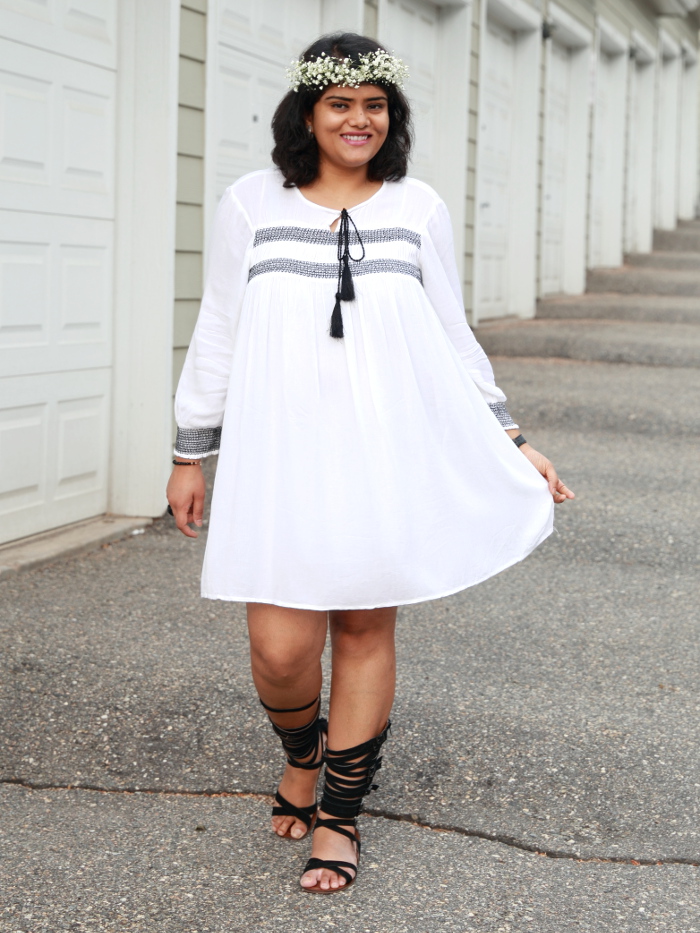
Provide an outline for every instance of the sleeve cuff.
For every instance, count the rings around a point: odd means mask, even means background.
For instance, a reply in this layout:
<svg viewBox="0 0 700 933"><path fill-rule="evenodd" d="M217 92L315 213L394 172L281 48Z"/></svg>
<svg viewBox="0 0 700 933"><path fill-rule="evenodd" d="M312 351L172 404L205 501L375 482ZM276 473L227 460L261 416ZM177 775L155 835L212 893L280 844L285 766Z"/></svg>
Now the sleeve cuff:
<svg viewBox="0 0 700 933"><path fill-rule="evenodd" d="M186 458L203 458L219 453L222 427L185 429L178 427L174 455Z"/></svg>
<svg viewBox="0 0 700 933"><path fill-rule="evenodd" d="M505 429L517 429L519 426L514 422L507 409L504 403L499 402L497 403L488 403L488 406L499 422L500 425Z"/></svg>

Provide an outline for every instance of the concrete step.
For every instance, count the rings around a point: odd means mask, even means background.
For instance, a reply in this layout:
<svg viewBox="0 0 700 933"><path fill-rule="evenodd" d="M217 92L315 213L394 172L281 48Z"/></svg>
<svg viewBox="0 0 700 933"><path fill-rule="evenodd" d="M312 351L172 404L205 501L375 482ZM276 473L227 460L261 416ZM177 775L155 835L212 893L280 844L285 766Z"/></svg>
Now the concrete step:
<svg viewBox="0 0 700 933"><path fill-rule="evenodd" d="M617 363L630 363L657 366L683 367L700 369L700 328L691 324L673 324L650 322L628 322L590 320L539 320L508 322L479 326L476 331L476 338L489 356L559 358Z"/></svg>
<svg viewBox="0 0 700 933"><path fill-rule="evenodd" d="M589 270L587 274L586 289L588 293L615 292L627 294L658 295L693 296L700 297L700 274L693 271L622 266L617 268L602 268Z"/></svg>
<svg viewBox="0 0 700 933"><path fill-rule="evenodd" d="M681 225L675 230L654 230L653 245L654 250L687 252L692 251L700 252L700 227L693 223Z"/></svg>
<svg viewBox="0 0 700 933"><path fill-rule="evenodd" d="M537 319L585 319L700 324L700 298L686 296L632 295L609 293L597 293L577 296L561 296L540 300L537 309Z"/></svg>
<svg viewBox="0 0 700 933"><path fill-rule="evenodd" d="M659 269L671 269L691 271L695 270L700 274L700 252L662 251L658 252L625 254L625 263L629 266L654 268Z"/></svg>

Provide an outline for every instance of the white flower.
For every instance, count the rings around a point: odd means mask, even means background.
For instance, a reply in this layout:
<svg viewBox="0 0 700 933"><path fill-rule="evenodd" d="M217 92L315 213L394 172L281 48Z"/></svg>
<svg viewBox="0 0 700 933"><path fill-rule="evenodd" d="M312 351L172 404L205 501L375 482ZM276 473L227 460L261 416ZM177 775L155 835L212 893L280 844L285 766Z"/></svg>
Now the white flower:
<svg viewBox="0 0 700 933"><path fill-rule="evenodd" d="M340 59L322 54L314 61L294 60L287 72L290 88L297 92L301 85L323 87L331 84L339 86L360 87L362 83L377 84L393 84L402 89L408 76L408 69L402 60L382 50L361 55L357 66L351 58Z"/></svg>

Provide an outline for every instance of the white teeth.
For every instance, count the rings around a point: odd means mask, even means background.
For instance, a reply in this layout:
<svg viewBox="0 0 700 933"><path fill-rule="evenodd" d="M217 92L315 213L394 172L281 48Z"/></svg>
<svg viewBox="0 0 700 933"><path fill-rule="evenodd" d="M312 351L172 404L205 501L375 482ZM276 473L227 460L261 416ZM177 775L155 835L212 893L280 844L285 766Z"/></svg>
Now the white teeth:
<svg viewBox="0 0 700 933"><path fill-rule="evenodd" d="M343 138L356 141L368 139L368 135L353 135L343 134Z"/></svg>

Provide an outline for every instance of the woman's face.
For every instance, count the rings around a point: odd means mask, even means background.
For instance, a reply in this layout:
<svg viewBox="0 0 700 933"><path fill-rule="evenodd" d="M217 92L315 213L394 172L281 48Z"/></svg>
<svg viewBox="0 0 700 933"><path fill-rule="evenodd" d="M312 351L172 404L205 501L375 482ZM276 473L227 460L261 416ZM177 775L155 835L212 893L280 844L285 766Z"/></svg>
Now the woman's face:
<svg viewBox="0 0 700 933"><path fill-rule="evenodd" d="M377 153L386 139L389 128L388 101L386 91L375 85L362 85L358 88L330 85L314 106L312 114L307 118L307 124L315 135L322 159L339 168L353 169L365 166Z"/></svg>

